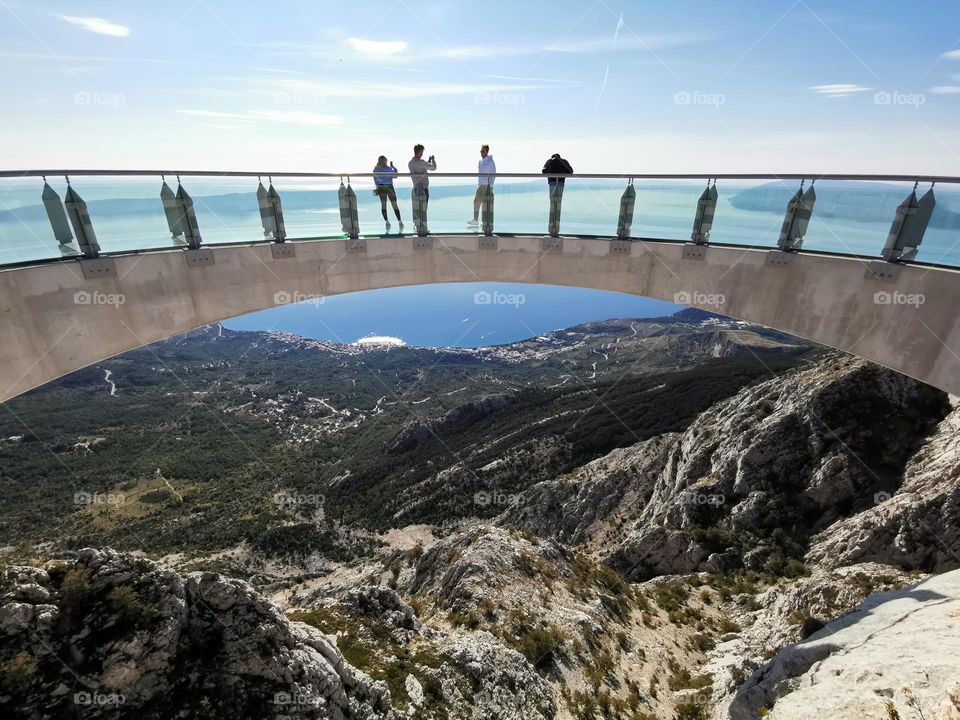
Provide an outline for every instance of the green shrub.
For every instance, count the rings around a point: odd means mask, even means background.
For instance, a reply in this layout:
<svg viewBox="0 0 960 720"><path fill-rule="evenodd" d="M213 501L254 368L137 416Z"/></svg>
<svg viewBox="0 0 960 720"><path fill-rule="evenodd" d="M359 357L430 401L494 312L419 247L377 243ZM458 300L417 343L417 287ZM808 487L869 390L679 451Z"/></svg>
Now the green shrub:
<svg viewBox="0 0 960 720"><path fill-rule="evenodd" d="M566 635L556 626L549 625L545 627L535 628L520 637L516 649L523 654L534 667L539 670L545 670L551 668L557 659L563 656L566 639Z"/></svg>
<svg viewBox="0 0 960 720"><path fill-rule="evenodd" d="M724 633L739 633L742 629L740 625L726 616L721 616L716 622L716 626L719 632Z"/></svg>
<svg viewBox="0 0 960 720"><path fill-rule="evenodd" d="M31 654L25 651L21 651L14 657L0 663L0 691L7 694L22 693L32 682L36 674L37 665L36 660Z"/></svg>
<svg viewBox="0 0 960 720"><path fill-rule="evenodd" d="M136 590L128 585L121 585L113 588L107 595L107 600L124 621L137 625L143 625L153 620L157 615L157 611L146 603Z"/></svg>
<svg viewBox="0 0 960 720"><path fill-rule="evenodd" d="M674 691L689 689L699 690L712 686L712 678L708 675L702 675L696 676L692 675L689 669L681 666L672 658L668 662L668 668L672 671L668 679L668 687Z"/></svg>
<svg viewBox="0 0 960 720"><path fill-rule="evenodd" d="M674 717L674 720L708 720L707 708L703 704L694 702L683 702L677 705Z"/></svg>
<svg viewBox="0 0 960 720"><path fill-rule="evenodd" d="M692 636L691 643L692 648L700 652L704 653L714 649L716 645L715 641L706 635L698 633Z"/></svg>
<svg viewBox="0 0 960 720"><path fill-rule="evenodd" d="M61 603L68 609L80 609L90 597L93 591L92 573L87 568L73 567L68 570L64 576L60 588Z"/></svg>
<svg viewBox="0 0 960 720"><path fill-rule="evenodd" d="M675 612L685 607L689 594L689 589L683 581L677 580L672 580L664 582L658 583L653 590L654 601L660 608L668 612Z"/></svg>

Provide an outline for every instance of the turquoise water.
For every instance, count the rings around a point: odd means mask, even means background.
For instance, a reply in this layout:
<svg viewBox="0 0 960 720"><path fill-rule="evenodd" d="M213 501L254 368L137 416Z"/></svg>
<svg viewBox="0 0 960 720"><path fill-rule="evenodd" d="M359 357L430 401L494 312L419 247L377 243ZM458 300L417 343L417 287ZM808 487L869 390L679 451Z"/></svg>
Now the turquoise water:
<svg viewBox="0 0 960 720"><path fill-rule="evenodd" d="M897 205L911 188L907 183L817 183L817 202L803 248L879 256ZM173 246L159 199L160 180L148 178L115 179L78 177L72 185L86 202L103 252L111 252ZM798 184L792 183L718 183L719 200L711 238L714 242L771 246L776 243L787 202ZM263 240L255 194L256 181L209 178L184 178L184 185L193 197L203 241L210 244ZM0 264L57 257L61 254L40 201L41 179L0 180ZM632 236L688 241L702 183L636 182L637 196ZM293 238L341 236L335 183L286 179L275 184L282 198L288 236ZM563 201L561 233L615 235L622 181L568 180ZM495 232L544 233L549 205L545 181L525 182L499 182L495 188ZM918 256L921 261L960 265L960 195L950 188L937 188L937 207ZM428 223L433 233L469 232L466 222L472 215L473 185L445 185L438 179L432 184ZM357 194L361 234L378 235L385 231L378 200L371 194L372 185L364 179L352 183ZM398 195L406 233L412 232L410 189L398 180ZM49 179L62 198L66 186L62 178ZM392 232L398 231L391 209Z"/></svg>

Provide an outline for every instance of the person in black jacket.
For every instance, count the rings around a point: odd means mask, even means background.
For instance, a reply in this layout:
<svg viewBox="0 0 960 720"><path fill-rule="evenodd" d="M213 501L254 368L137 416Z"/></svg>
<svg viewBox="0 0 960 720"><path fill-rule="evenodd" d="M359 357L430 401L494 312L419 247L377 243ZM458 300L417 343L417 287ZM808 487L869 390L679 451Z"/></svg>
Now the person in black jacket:
<svg viewBox="0 0 960 720"><path fill-rule="evenodd" d="M561 177L548 177L548 184L550 192L550 209L548 223L548 234L553 237L559 237L560 216L561 204L565 179ZM542 173L550 175L558 175L573 174L573 169L569 162L557 154L553 154L543 166Z"/></svg>
<svg viewBox="0 0 960 720"><path fill-rule="evenodd" d="M554 154L545 162L541 173L554 175L559 174L573 174L573 169L569 162L558 154ZM551 177L547 179L550 186L558 185L562 188L564 182L564 178L559 178Z"/></svg>

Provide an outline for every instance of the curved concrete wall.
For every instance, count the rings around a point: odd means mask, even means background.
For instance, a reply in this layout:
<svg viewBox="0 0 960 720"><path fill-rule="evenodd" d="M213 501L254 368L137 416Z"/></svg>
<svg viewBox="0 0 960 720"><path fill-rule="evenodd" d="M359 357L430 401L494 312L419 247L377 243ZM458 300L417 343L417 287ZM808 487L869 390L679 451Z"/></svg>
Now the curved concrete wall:
<svg viewBox="0 0 960 720"><path fill-rule="evenodd" d="M559 248L540 236L498 237L491 248L477 236L439 236L430 238L390 237L365 239L362 248L349 250L344 240L294 242L296 257L274 259L270 244L210 248L214 264L191 265L182 249L112 257L114 274L85 280L79 260L0 271L0 402L67 373L112 356L220 320L271 307L289 297L322 296L401 285L485 281L555 284L617 291L673 301L764 325L856 354L960 395L960 329L957 322L960 273L950 270L876 264L897 277L881 279L862 260L809 254L786 257L767 251L712 246L704 248L701 258L689 258L690 247L674 243L564 238Z"/></svg>

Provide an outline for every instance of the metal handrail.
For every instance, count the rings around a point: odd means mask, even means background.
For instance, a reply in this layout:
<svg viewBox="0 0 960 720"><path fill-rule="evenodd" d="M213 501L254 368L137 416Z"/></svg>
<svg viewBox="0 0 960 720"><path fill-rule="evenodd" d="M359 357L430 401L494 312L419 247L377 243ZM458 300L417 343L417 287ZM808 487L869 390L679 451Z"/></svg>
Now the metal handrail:
<svg viewBox="0 0 960 720"><path fill-rule="evenodd" d="M496 178L542 178L546 177L596 179L677 180L816 180L910 182L960 184L960 176L926 175L841 174L791 173L780 174L772 173L674 173L670 174L650 173L584 173L562 174L493 172ZM216 171L200 170L180 170L64 169L42 170L0 170L0 178L14 178L56 176L139 176L227 177L346 178L365 178L384 174L371 172ZM479 174L475 172L430 172L428 176L439 178L476 178ZM395 177L412 177L411 173L398 173Z"/></svg>

